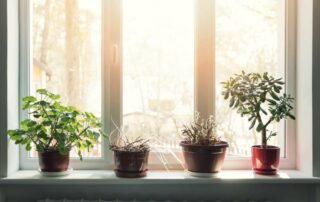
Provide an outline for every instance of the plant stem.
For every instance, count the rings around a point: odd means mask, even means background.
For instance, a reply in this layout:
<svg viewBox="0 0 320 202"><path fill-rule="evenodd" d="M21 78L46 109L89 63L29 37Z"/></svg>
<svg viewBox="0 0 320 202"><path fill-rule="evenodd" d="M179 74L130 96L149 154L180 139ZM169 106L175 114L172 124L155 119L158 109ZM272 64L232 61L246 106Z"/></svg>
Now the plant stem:
<svg viewBox="0 0 320 202"><path fill-rule="evenodd" d="M267 141L266 126L271 122L270 119L266 125L264 125L259 111L257 111L256 114L259 124L262 124L263 126L262 131L261 144L263 148L266 148L267 145ZM256 105L257 107L258 105L260 110L260 104L255 97L254 98Z"/></svg>
<svg viewBox="0 0 320 202"><path fill-rule="evenodd" d="M262 133L262 147L265 148L267 147L267 139L266 128L263 128Z"/></svg>

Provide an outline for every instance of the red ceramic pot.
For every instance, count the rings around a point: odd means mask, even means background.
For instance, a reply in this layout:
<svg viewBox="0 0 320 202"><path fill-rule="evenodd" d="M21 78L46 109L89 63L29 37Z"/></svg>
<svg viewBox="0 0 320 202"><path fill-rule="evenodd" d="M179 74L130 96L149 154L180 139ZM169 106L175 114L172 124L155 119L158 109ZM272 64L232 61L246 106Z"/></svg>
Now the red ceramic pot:
<svg viewBox="0 0 320 202"><path fill-rule="evenodd" d="M134 152L117 150L113 150L114 154L115 172L116 176L120 177L129 178L134 178L143 177L147 175L148 167L148 163L149 151L139 152Z"/></svg>
<svg viewBox="0 0 320 202"><path fill-rule="evenodd" d="M254 145L256 146L252 146L252 166L255 173L265 175L273 175L277 174L280 158L280 148L275 146L269 146L263 147L260 145Z"/></svg>
<svg viewBox="0 0 320 202"><path fill-rule="evenodd" d="M62 155L57 151L47 151L42 153L38 152L39 160L39 164L41 171L46 172L60 172L67 171L69 166L69 153L66 155Z"/></svg>
<svg viewBox="0 0 320 202"><path fill-rule="evenodd" d="M193 145L182 142L180 144L182 147L183 154L188 171L200 173L216 173L220 171L223 165L228 145L228 143L222 141L214 145Z"/></svg>

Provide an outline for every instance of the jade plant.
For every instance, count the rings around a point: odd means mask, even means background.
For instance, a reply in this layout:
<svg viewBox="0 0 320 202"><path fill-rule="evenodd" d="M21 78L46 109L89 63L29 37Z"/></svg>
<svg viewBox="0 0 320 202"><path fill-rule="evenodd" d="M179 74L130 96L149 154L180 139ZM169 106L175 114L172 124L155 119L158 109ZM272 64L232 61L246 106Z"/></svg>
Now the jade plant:
<svg viewBox="0 0 320 202"><path fill-rule="evenodd" d="M41 153L53 151L57 151L61 154L64 155L68 154L71 148L75 147L80 158L82 161L82 150L90 150L100 137L105 135L101 129L101 124L97 117L95 117L91 112L83 112L72 106L65 106L60 103L61 96L49 92L45 89L37 89L37 97L29 96L23 98L23 110L28 110L29 117L21 122L21 126L20 129L13 130L9 130L8 134L13 141L17 144L26 145L26 150L30 151L34 145L36 151Z"/></svg>
<svg viewBox="0 0 320 202"><path fill-rule="evenodd" d="M214 120L213 116L211 116L207 119L205 120L200 117L200 113L196 111L194 121L192 122L188 125L184 125L182 130L182 134L185 143L193 145L213 145L220 141L220 137L217 135L216 130L217 125L216 124Z"/></svg>
<svg viewBox="0 0 320 202"><path fill-rule="evenodd" d="M223 87L223 92L224 99L229 100L229 107L237 110L241 117L246 116L248 117L248 121L251 122L249 129L253 129L255 127L256 131L262 133L261 143L262 147L266 147L268 141L272 137L277 135L277 133L267 129L269 125L275 121L278 122L282 119L287 118L296 119L292 113L294 99L288 94L282 92L284 84L282 78L275 78L266 72L262 74L256 73L245 73L243 70L241 74L236 74L227 81L222 83Z"/></svg>

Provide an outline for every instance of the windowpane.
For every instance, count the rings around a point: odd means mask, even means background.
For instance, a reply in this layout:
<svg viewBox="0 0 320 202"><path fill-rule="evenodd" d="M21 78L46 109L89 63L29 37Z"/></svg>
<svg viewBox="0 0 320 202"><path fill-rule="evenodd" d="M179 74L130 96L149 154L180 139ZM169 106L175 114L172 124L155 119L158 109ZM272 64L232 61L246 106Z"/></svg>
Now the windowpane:
<svg viewBox="0 0 320 202"><path fill-rule="evenodd" d="M216 64L216 118L222 125L221 129L225 138L230 143L229 154L233 156L249 156L251 153L251 145L256 144L260 144L260 135L254 130L248 131L249 123L246 118L241 118L239 114L229 108L227 103L221 94L221 86L220 82L227 79L235 73L239 73L242 69L247 72L268 72L277 77L285 78L284 75L285 70L284 61L285 42L284 38L285 28L284 2L280 0L216 0ZM284 121L279 124L274 124L272 130L278 132L278 136L271 139L270 144L277 145L284 149Z"/></svg>
<svg viewBox="0 0 320 202"><path fill-rule="evenodd" d="M123 0L123 125L127 128L130 137L143 136L150 139L153 149L160 150L161 148L172 149L179 148L178 144L180 141L180 131L182 124L187 123L193 118L194 104L194 0Z"/></svg>
<svg viewBox="0 0 320 202"><path fill-rule="evenodd" d="M60 1L50 0L32 0L32 25L31 23L32 50L30 83L30 93L34 95L37 88L47 88L48 90L61 95L65 104L76 106L82 110L92 112L99 117L101 117L101 10L101 0L64 0ZM84 157L101 157L101 145L97 143L90 153L84 151ZM31 157L36 156L36 152L32 151ZM73 150L71 156L77 156Z"/></svg>

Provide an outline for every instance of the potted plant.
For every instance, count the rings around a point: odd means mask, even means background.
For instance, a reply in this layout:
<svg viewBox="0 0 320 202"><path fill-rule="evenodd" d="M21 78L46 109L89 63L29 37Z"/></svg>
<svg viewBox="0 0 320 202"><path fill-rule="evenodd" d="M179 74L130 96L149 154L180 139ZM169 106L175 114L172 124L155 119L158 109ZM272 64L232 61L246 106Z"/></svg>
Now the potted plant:
<svg viewBox="0 0 320 202"><path fill-rule="evenodd" d="M252 164L254 172L258 174L272 175L276 174L278 169L280 156L280 148L276 146L267 145L268 140L272 137L278 134L268 129L268 126L275 121L278 122L282 119L287 118L296 119L292 114L293 107L292 104L294 100L289 94L281 93L284 83L281 78L275 79L266 72L262 74L256 73L252 73L246 74L243 70L241 74L237 74L226 82L222 82L224 90L223 93L224 99L229 100L229 106L237 111L242 117L245 116L249 117L248 121L251 122L249 129L256 128L256 131L261 133L261 145L256 145L252 146Z"/></svg>
<svg viewBox="0 0 320 202"><path fill-rule="evenodd" d="M188 126L185 125L182 133L184 140L179 144L182 146L184 159L188 170L192 172L201 173L216 173L220 171L222 166L223 165L227 147L228 147L228 143L224 141L221 141L219 136L217 135L216 130L217 125L214 120L213 116L211 116L206 120L200 118L200 113L196 112L194 121Z"/></svg>
<svg viewBox="0 0 320 202"><path fill-rule="evenodd" d="M11 130L7 132L11 140L15 141L16 144L25 145L28 152L34 147L38 153L40 169L43 172L64 172L68 170L69 164L69 153L72 148L75 147L80 158L82 161L82 153L81 151L85 149L90 150L93 146L104 133L101 130L101 124L93 114L88 112L82 112L71 106L63 106L60 102L60 96L49 92L44 89L37 89L38 98L29 96L23 98L23 109L28 111L29 117L21 122L21 129Z"/></svg>
<svg viewBox="0 0 320 202"><path fill-rule="evenodd" d="M110 148L114 154L115 172L116 176L120 177L129 178L136 178L143 177L147 175L148 167L148 161L150 148L148 144L148 141L141 137L138 137L132 140L120 129L118 127L119 134L114 142L111 140L112 132L110 136Z"/></svg>

